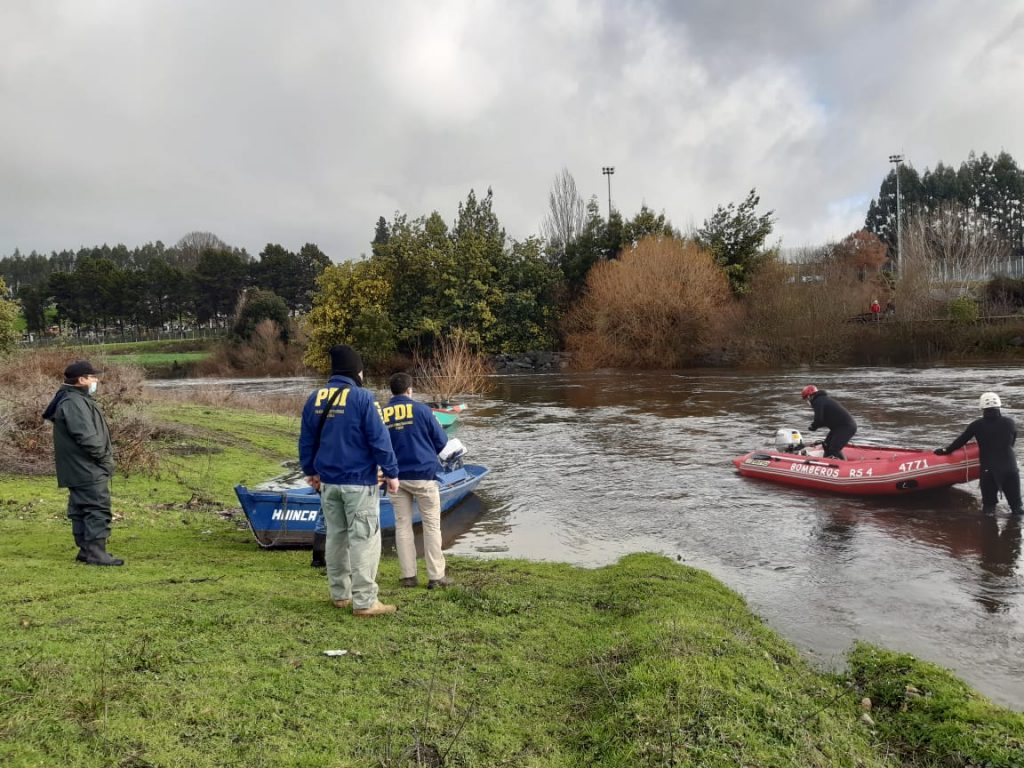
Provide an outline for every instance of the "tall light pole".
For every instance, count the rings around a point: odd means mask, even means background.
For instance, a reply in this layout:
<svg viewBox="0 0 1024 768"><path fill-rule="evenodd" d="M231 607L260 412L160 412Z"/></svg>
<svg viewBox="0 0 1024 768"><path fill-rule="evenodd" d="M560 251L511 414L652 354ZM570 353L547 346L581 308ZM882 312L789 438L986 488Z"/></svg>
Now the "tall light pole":
<svg viewBox="0 0 1024 768"><path fill-rule="evenodd" d="M602 174L607 176L608 180L608 206L609 214L608 218L610 222L612 208L611 197L611 177L615 171L615 167L602 167Z"/></svg>
<svg viewBox="0 0 1024 768"><path fill-rule="evenodd" d="M901 276L903 260L901 230L902 230L901 219L900 169L905 156L901 154L893 154L889 156L889 162L894 164L896 169L896 192L897 214L897 231L896 250L897 254L896 269L897 280Z"/></svg>

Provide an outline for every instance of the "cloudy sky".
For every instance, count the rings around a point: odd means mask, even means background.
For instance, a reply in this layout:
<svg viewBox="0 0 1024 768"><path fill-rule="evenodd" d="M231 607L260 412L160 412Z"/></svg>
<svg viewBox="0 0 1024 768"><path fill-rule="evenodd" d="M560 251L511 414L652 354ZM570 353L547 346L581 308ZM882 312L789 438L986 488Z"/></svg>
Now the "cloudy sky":
<svg viewBox="0 0 1024 768"><path fill-rule="evenodd" d="M294 248L315 241L336 261L366 252L377 217L438 211L449 221L468 190L494 188L496 212L512 237L538 233L553 177L566 166L585 195L608 201L602 166L613 165L612 203L628 217L645 202L684 229L701 223L720 203L739 200L754 186L778 216L777 233L790 248L843 236L860 227L892 153L902 151L917 168L962 161L969 151L1009 152L1024 165L1024 0L782 1L695 0L342 2L226 0L0 0L0 255L120 242L133 246L158 239L170 245L188 231L205 230L256 255L268 241Z"/></svg>

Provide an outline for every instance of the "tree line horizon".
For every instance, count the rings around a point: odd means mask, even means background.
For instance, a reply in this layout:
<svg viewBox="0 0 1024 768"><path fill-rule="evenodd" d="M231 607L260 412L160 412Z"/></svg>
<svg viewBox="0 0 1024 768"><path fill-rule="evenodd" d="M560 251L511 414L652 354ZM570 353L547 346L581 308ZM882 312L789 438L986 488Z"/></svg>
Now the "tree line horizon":
<svg viewBox="0 0 1024 768"><path fill-rule="evenodd" d="M698 250L708 257L728 285L728 301L750 302L758 273L781 262L779 244L767 245L775 224L774 210L763 211L755 188L742 201L719 205L700 227L683 235L668 218L645 205L629 219L616 209L603 217L597 195L584 199L566 168L552 183L547 214L538 234L519 240L508 236L494 211L492 190L480 197L471 189L450 224L437 211L414 218L400 212L377 219L369 253L350 261L333 262L314 242L293 251L271 242L255 257L207 232L191 232L169 248L159 241L130 249L122 244L24 255L18 251L0 259L0 277L19 304L29 332L43 332L52 321L75 331L109 328L160 328L172 324L230 324L246 291L255 288L270 317L305 316L312 349L344 339L372 350L379 357L429 348L437 338L458 329L474 347L485 353L511 353L566 346L580 326L578 313L597 265L618 261L647 238L693 244L675 258L695 259ZM889 170L867 210L864 228L841 241L803 252L805 262L844 262L869 292L894 291L893 280L879 277L898 254L896 239L896 174L898 168L904 220L904 250L911 249L906 233L922 224L921 242L935 241L938 221L957 224L970 252L981 239L1000 242L1000 253L1024 257L1024 175L1008 152L970 156L956 169L942 163L919 174L909 163ZM947 243L932 243L932 260L951 262Z"/></svg>

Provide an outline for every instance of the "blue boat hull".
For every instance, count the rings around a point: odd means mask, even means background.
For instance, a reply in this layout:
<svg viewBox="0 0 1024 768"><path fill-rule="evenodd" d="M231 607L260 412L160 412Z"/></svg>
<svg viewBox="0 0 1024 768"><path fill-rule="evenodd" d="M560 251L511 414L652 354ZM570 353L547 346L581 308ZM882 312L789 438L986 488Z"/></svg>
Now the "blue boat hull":
<svg viewBox="0 0 1024 768"><path fill-rule="evenodd" d="M317 516L320 510L320 496L310 487L292 487L282 490L259 490L237 485L235 491L252 532L260 545L266 547L311 545ZM438 474L442 512L447 512L474 491L489 470L479 465L465 465ZM381 530L387 531L395 528L395 513L389 497L383 494L380 501ZM418 508L414 505L413 523L421 522Z"/></svg>

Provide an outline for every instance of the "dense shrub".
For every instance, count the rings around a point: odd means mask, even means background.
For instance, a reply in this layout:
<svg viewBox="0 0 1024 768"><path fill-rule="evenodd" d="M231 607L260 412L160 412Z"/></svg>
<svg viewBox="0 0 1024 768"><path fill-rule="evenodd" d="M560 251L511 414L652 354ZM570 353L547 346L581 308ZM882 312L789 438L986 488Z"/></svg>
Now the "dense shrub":
<svg viewBox="0 0 1024 768"><path fill-rule="evenodd" d="M215 347L212 354L196 366L196 373L201 376L284 376L305 375L309 373L302 360L305 349L305 338L300 327L284 334L276 322L266 319L257 324L247 339L232 338Z"/></svg>
<svg viewBox="0 0 1024 768"><path fill-rule="evenodd" d="M744 301L745 317L742 338L744 344L743 357L750 364L778 365L783 364L836 362L842 361L855 337L873 333L875 329L852 321L866 311L881 289L872 280L862 280L860 267L846 259L835 259L823 254L797 269L793 265L774 258L763 262L752 278L750 290Z"/></svg>
<svg viewBox="0 0 1024 768"><path fill-rule="evenodd" d="M996 276L985 285L983 294L988 314L1009 314L1024 308L1024 278L1013 278L1006 276Z"/></svg>
<svg viewBox="0 0 1024 768"><path fill-rule="evenodd" d="M63 381L63 370L71 361L86 358L87 354L82 349L51 348L17 353L0 363L0 454L0 472L16 474L48 474L53 472L52 424L42 419L42 413ZM125 473L156 468L157 456L152 441L156 428L139 404L143 397L143 373L135 366L106 365L96 397L108 421L119 471Z"/></svg>
<svg viewBox="0 0 1024 768"><path fill-rule="evenodd" d="M960 324L970 324L978 321L980 314L977 302L968 297L960 297L951 301L947 307L947 314L951 321Z"/></svg>
<svg viewBox="0 0 1024 768"><path fill-rule="evenodd" d="M723 341L729 332L735 317L735 306L726 277L709 253L691 241L668 238L647 238L634 248L625 250L618 259L597 263L588 275L584 296L572 309L567 320L567 346L578 368L608 367L673 368L693 364Z"/></svg>
<svg viewBox="0 0 1024 768"><path fill-rule="evenodd" d="M290 324L288 307L282 298L271 291L251 289L244 294L237 307L232 327L232 335L239 341L250 341L258 326L265 321L271 321L277 326L277 330L282 342L287 343L289 339Z"/></svg>

